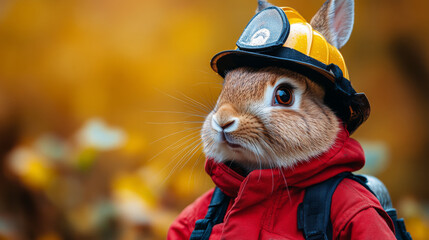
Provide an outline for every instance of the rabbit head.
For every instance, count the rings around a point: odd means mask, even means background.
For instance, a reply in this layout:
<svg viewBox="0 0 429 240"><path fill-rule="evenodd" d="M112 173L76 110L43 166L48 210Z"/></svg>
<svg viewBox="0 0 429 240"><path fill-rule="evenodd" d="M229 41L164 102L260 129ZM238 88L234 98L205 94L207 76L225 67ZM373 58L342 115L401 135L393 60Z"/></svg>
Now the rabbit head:
<svg viewBox="0 0 429 240"><path fill-rule="evenodd" d="M223 89L215 107L205 120L202 131L205 155L219 162L230 160L247 169L285 167L290 167L298 162L319 154L329 149L334 142L339 129L339 122L333 111L323 104L324 94L323 89L310 80L303 76L285 69L268 67L263 69L254 70L247 68L241 68L233 70L226 75Z"/></svg>
<svg viewBox="0 0 429 240"><path fill-rule="evenodd" d="M229 161L248 171L264 168L290 168L300 162L305 161L326 151L334 144L337 135L340 130L340 120L330 108L324 103L325 95L325 90L320 86L310 79L296 72L284 68L274 67L257 68L241 67L228 72L225 76L223 88L215 107L205 120L202 130L202 140L206 156L220 162L225 162ZM353 23L353 1L341 0L328 0L311 21L311 26L324 35L329 43L338 48L346 43L350 35Z"/></svg>

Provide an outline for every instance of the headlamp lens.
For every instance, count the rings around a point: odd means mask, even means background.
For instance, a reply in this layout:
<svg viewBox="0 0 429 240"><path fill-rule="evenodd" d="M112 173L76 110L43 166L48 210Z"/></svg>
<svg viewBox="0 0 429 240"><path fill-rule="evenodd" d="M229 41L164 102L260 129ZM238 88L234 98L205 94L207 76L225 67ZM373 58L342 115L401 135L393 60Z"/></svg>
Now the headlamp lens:
<svg viewBox="0 0 429 240"><path fill-rule="evenodd" d="M240 49L257 51L266 50L273 48L280 47L284 44L289 33L289 23L285 14L283 10L277 7L269 7L256 14L251 20L248 24L237 42L237 45Z"/></svg>

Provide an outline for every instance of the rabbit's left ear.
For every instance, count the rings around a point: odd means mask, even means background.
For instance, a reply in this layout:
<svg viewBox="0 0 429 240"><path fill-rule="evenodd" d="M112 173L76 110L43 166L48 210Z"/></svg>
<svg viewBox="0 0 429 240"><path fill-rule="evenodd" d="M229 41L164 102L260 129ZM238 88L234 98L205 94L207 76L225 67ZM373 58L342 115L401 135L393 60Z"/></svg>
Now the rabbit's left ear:
<svg viewBox="0 0 429 240"><path fill-rule="evenodd" d="M345 45L349 38L351 34L353 26L354 20L354 0L327 0L316 14L312 19L310 23L314 29L320 32L326 39L329 43L339 49Z"/></svg>

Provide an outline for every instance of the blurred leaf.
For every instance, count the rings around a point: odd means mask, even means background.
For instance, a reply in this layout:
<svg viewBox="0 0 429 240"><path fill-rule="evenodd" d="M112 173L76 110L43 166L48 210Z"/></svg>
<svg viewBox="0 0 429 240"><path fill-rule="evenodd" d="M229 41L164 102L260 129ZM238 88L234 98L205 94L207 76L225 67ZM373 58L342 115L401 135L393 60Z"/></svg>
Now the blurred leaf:
<svg viewBox="0 0 429 240"><path fill-rule="evenodd" d="M93 165L98 155L98 151L96 149L92 148L84 148L78 155L75 164L78 169L84 171L89 170Z"/></svg>
<svg viewBox="0 0 429 240"><path fill-rule="evenodd" d="M158 205L158 200L154 193L152 188L146 184L142 178L135 174L131 174L129 175L122 175L115 179L112 186L116 205L118 209L119 214L124 218L137 224L142 223L146 223L151 222L153 217L151 213Z"/></svg>
<svg viewBox="0 0 429 240"><path fill-rule="evenodd" d="M39 189L46 189L54 179L55 173L50 164L45 158L33 151L27 148L22 147L14 149L9 157L8 163L11 170L18 176L19 176L23 183L32 188Z"/></svg>
<svg viewBox="0 0 429 240"><path fill-rule="evenodd" d="M47 135L43 135L36 140L35 144L35 148L42 154L48 158L51 159L55 160L64 159L71 153L69 153L70 149L70 146L61 139L55 136L50 134L45 134Z"/></svg>
<svg viewBox="0 0 429 240"><path fill-rule="evenodd" d="M78 140L80 145L84 146L91 147L102 150L109 150L118 148L124 144L126 140L126 136L125 132L118 128L114 128L106 125L101 119L91 119L83 127L78 134Z"/></svg>

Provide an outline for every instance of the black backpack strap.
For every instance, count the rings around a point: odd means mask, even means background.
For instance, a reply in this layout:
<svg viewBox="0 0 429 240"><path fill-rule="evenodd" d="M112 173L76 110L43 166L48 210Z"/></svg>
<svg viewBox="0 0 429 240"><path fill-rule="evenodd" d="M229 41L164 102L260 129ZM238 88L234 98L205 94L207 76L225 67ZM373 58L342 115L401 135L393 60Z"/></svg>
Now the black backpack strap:
<svg viewBox="0 0 429 240"><path fill-rule="evenodd" d="M208 209L207 213L204 219L196 220L195 228L190 236L190 240L208 240L210 236L213 226L217 224L222 222L225 215L230 201L230 197L226 195L217 187L215 187Z"/></svg>
<svg viewBox="0 0 429 240"><path fill-rule="evenodd" d="M306 240L325 240L332 239L332 226L330 222L330 213L332 196L339 183L346 177L348 177L352 174L348 172L344 172L323 182L311 186L306 189L303 202L298 206L298 229L302 230Z"/></svg>
<svg viewBox="0 0 429 240"><path fill-rule="evenodd" d="M412 240L411 236L409 232L407 232L404 221L402 218L398 219L396 210L393 208L389 209L387 209L386 212L390 217L394 224L395 229L395 233L396 239L401 240Z"/></svg>

